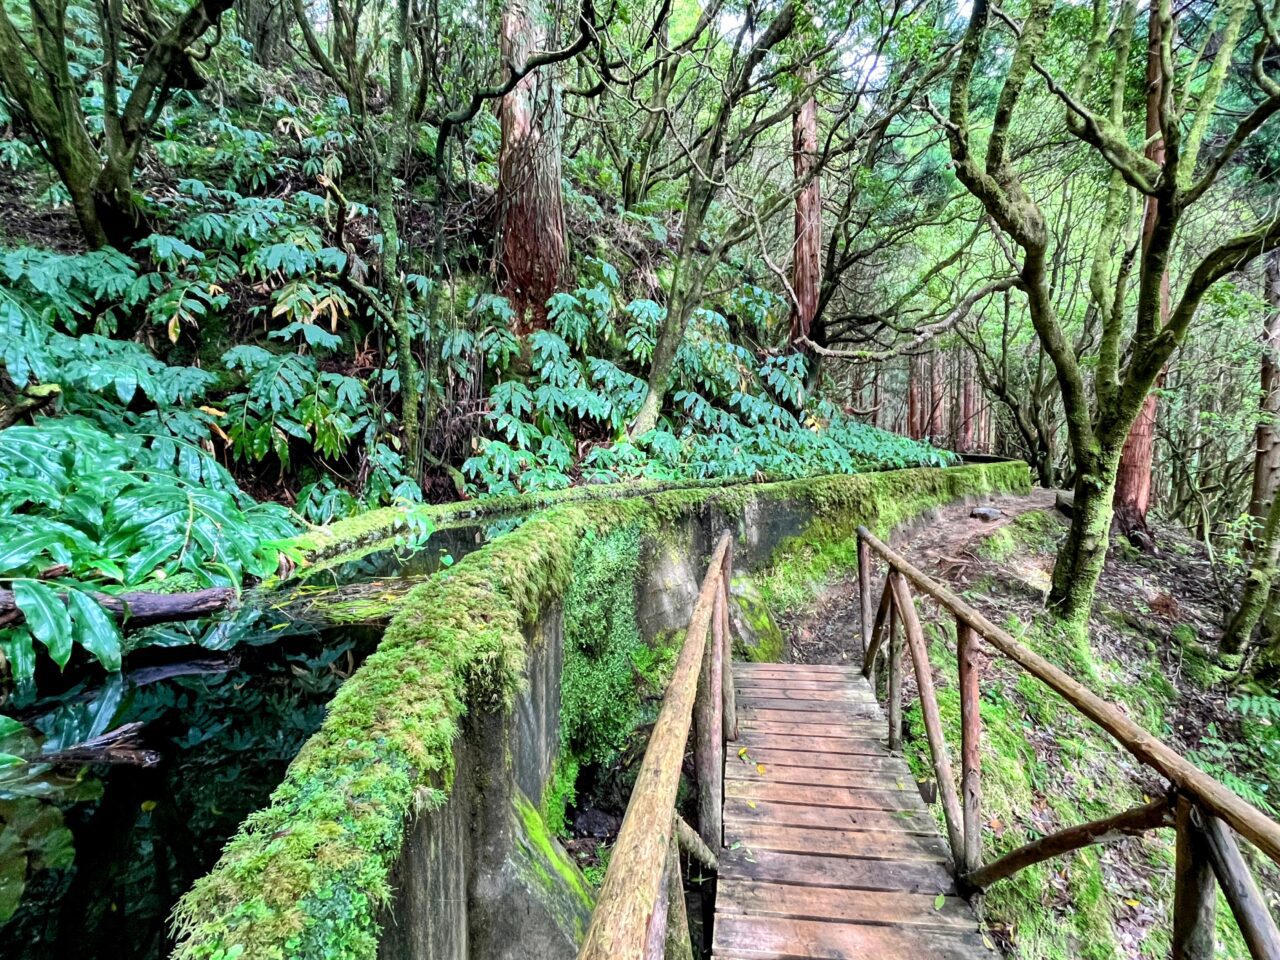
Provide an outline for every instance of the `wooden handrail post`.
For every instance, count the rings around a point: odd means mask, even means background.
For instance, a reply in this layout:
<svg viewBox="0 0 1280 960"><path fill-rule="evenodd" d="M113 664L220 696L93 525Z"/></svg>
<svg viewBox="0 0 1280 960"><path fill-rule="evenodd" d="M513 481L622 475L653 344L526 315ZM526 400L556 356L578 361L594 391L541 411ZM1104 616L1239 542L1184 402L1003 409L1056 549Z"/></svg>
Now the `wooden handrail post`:
<svg viewBox="0 0 1280 960"><path fill-rule="evenodd" d="M915 587L951 611L958 618L973 627L986 642L1064 698L1077 711L1111 735L1125 750L1176 786L1180 791L1194 797L1201 807L1219 817L1276 863L1280 865L1280 825L1141 727L1123 711L1110 704L1042 656L1028 649L1004 630L994 624L950 590L925 575L910 562L861 526L858 532L876 557L896 568Z"/></svg>
<svg viewBox="0 0 1280 960"><path fill-rule="evenodd" d="M895 604L902 622L913 661L926 733L944 812L952 854L956 864L962 863L964 858L964 845L962 815L938 708L929 659L923 633L905 577L896 572L893 579Z"/></svg>
<svg viewBox="0 0 1280 960"><path fill-rule="evenodd" d="M888 669L886 689L888 730L888 748L891 753L900 754L902 750L902 734L903 718L902 714L903 642L895 592L892 585L895 574L891 568L884 589L885 595L889 597L886 624L888 635Z"/></svg>
<svg viewBox="0 0 1280 960"><path fill-rule="evenodd" d="M722 587L721 594L723 601L720 610L722 636L724 673L723 678L723 704L724 738L728 741L736 741L738 737L738 723L736 707L736 691L733 673L732 638L730 619L731 586L733 566L733 551L731 542L725 554L722 569Z"/></svg>
<svg viewBox="0 0 1280 960"><path fill-rule="evenodd" d="M970 873L981 866L982 852L980 757L982 726L980 712L980 667L978 659L978 635L970 626L957 619L956 625L961 705L963 824L964 840L963 873Z"/></svg>
<svg viewBox="0 0 1280 960"><path fill-rule="evenodd" d="M674 831L668 851L667 868L667 915L664 960L693 960L692 944L684 895L684 886L680 866L680 858Z"/></svg>
<svg viewBox="0 0 1280 960"><path fill-rule="evenodd" d="M871 560L870 549L859 533L855 535L858 537L857 549L859 580L860 620L864 660L870 649L872 632L871 609Z"/></svg>
<svg viewBox="0 0 1280 960"><path fill-rule="evenodd" d="M1216 884L1207 842L1192 818L1193 806L1190 798L1180 794L1176 802L1176 849L1172 952L1172 960L1212 960L1214 953L1216 902Z"/></svg>
<svg viewBox="0 0 1280 960"><path fill-rule="evenodd" d="M578 955L578 960L639 960L660 954L665 939L667 886L665 872L666 854L673 830L673 819L683 759L687 748L717 589L721 588L719 569L731 538L727 531L717 542L692 613L681 649L645 752L592 917ZM723 749L718 718L713 741Z"/></svg>
<svg viewBox="0 0 1280 960"><path fill-rule="evenodd" d="M1254 960L1280 960L1280 932L1258 887L1252 872L1242 856L1231 828L1220 819L1196 810L1192 819L1202 819L1204 834L1216 876Z"/></svg>
<svg viewBox="0 0 1280 960"><path fill-rule="evenodd" d="M723 772L723 649L721 622L715 618L715 607L723 605L723 593L717 581L713 602L710 642L705 643L694 708L695 736L694 751L698 801L698 829L703 840L712 850L719 850L722 844ZM718 571L717 580L722 579L722 571Z"/></svg>
<svg viewBox="0 0 1280 960"><path fill-rule="evenodd" d="M884 647L884 640L885 630L888 623L892 601L892 593L888 579L886 578L872 629L869 649L864 653L863 666L863 674L868 680L873 690L876 689L875 669L877 660L881 651Z"/></svg>

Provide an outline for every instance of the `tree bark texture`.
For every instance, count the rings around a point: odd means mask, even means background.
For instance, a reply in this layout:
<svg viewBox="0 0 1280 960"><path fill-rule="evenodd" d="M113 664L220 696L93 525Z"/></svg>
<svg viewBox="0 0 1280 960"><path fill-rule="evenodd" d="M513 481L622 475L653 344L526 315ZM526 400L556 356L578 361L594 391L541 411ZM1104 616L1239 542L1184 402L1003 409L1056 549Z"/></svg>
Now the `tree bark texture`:
<svg viewBox="0 0 1280 960"><path fill-rule="evenodd" d="M1146 521L1151 499L1152 470L1158 406L1158 394L1154 390L1147 395L1124 443L1118 469L1114 502L1115 520L1123 533L1139 546L1150 548L1152 542ZM1147 72L1146 157L1163 168L1165 161L1165 145L1161 135L1160 114L1163 83L1161 67L1162 35L1158 4L1152 3L1150 15ZM1142 239L1144 253L1149 249L1160 218L1159 201L1153 196L1146 199ZM1161 272L1159 312L1161 327L1168 323L1170 309L1170 290L1168 273L1166 268ZM1157 390L1163 380L1162 373L1156 384Z"/></svg>
<svg viewBox="0 0 1280 960"><path fill-rule="evenodd" d="M1102 454L1086 465L1082 464L1073 489L1074 501L1069 534L1058 555L1053 574L1053 585L1048 604L1059 618L1069 624L1081 627L1088 621L1097 584L1104 566L1113 514L1112 504L1116 479L1116 454Z"/></svg>
<svg viewBox="0 0 1280 960"><path fill-rule="evenodd" d="M793 343L800 338L808 338L818 308L822 277L822 232L821 228L822 198L819 178L815 176L797 195L795 204L794 243L792 282L795 299L791 314L790 336ZM817 157L817 102L811 96L795 115L793 122L793 155L794 175L797 183L811 176Z"/></svg>
<svg viewBox="0 0 1280 960"><path fill-rule="evenodd" d="M908 436L914 439L920 439L924 436L927 424L923 357L918 354L912 354L909 359L908 374L908 395L907 428Z"/></svg>
<svg viewBox="0 0 1280 960"><path fill-rule="evenodd" d="M1264 282L1266 299L1271 309L1264 324L1260 390L1261 394L1259 418L1255 433L1256 452L1250 508L1250 514L1260 522L1266 518L1270 504L1280 481L1280 430L1276 429L1280 421L1280 249L1268 255Z"/></svg>
<svg viewBox="0 0 1280 960"><path fill-rule="evenodd" d="M1224 632L1221 648L1228 653L1238 653L1249 643L1261 618L1276 578L1277 566L1280 561L1280 498L1273 498L1262 530L1255 544L1254 555L1239 604Z"/></svg>
<svg viewBox="0 0 1280 960"><path fill-rule="evenodd" d="M972 357L966 352L962 359L961 409L960 414L959 435L957 448L960 453L972 452L974 444L974 434L976 407L976 388Z"/></svg>
<svg viewBox="0 0 1280 960"><path fill-rule="evenodd" d="M501 292L510 300L516 313L515 332L521 334L548 327L546 302L559 286L567 256L561 177L561 137L563 122L559 91L552 71L543 69L530 72L502 99L500 109L501 134L498 195L499 210L498 279ZM539 0L509 0L501 21L500 47L503 61L520 70L532 55L548 47L548 14Z"/></svg>
<svg viewBox="0 0 1280 960"><path fill-rule="evenodd" d="M929 356L930 384L930 395L926 433L931 440L936 443L944 436L946 419L946 385L944 371L945 357L934 349Z"/></svg>

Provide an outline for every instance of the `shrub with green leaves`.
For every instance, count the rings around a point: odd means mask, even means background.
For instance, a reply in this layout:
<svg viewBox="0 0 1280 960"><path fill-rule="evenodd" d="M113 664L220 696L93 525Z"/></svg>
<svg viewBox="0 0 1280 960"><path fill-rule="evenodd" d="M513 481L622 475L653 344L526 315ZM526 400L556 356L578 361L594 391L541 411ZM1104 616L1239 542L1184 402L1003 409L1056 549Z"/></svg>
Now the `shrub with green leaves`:
<svg viewBox="0 0 1280 960"><path fill-rule="evenodd" d="M26 621L0 631L0 648L18 685L30 684L39 647L60 667L65 667L77 645L95 657L109 672L121 668L121 645L118 627L93 597L96 591L112 592L153 585L178 576L193 585L239 585L245 577L261 577L274 572L279 558L272 544L297 530L291 512L275 504L257 504L241 493L226 470L199 448L169 437L157 444L138 434L112 435L84 416L66 416L41 422L38 426L14 426L0 432L0 571Z"/></svg>
<svg viewBox="0 0 1280 960"><path fill-rule="evenodd" d="M454 356L478 350L498 376L489 393L488 428L476 454L463 465L474 494L493 494L561 489L575 482L606 483L632 479L796 477L884 468L948 464L954 458L930 446L862 424L829 403L806 395L807 359L798 352L760 357L731 336L729 319L712 309L699 309L676 356L675 416L639 437L629 438L625 431L646 396L645 371L665 309L649 299L620 302L618 272L606 261L588 260L594 283L553 296L548 304L550 329L534 331L527 339L528 371L517 375L512 359L519 352L486 328L478 344L469 336L455 338ZM727 298L736 316L754 327L767 324L781 302L760 288L744 285ZM476 306L502 322L511 309L503 299L490 296Z"/></svg>

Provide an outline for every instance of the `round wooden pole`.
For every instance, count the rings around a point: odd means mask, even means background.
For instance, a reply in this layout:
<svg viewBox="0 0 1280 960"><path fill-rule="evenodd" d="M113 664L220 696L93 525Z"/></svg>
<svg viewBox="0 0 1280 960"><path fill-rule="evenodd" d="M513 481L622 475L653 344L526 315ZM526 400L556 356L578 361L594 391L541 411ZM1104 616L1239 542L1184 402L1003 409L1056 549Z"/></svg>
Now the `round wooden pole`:
<svg viewBox="0 0 1280 960"><path fill-rule="evenodd" d="M893 581L895 604L903 624L908 647L912 655L926 733L943 807L952 854L956 864L962 863L964 858L962 815L938 708L929 659L923 633L905 578L896 572Z"/></svg>
<svg viewBox="0 0 1280 960"><path fill-rule="evenodd" d="M964 851L962 871L969 874L981 865L982 850L980 756L982 729L980 711L980 683L977 632L967 625L957 620L957 630L962 736L962 776Z"/></svg>

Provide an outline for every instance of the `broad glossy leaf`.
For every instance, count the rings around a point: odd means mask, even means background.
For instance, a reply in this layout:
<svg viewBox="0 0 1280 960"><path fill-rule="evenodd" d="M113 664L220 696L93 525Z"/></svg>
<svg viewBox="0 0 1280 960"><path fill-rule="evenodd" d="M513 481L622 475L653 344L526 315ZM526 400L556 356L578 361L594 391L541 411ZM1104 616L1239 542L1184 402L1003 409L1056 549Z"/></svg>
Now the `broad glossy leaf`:
<svg viewBox="0 0 1280 960"><path fill-rule="evenodd" d="M64 667L69 660L72 649L71 619L66 605L57 591L46 584L32 580L21 579L14 581L13 588L15 599L19 608L24 614L28 628L35 637L48 648L51 657L59 667Z"/></svg>
<svg viewBox="0 0 1280 960"><path fill-rule="evenodd" d="M120 633L115 623L95 599L79 590L71 590L68 595L68 604L73 617L75 642L95 656L107 671L119 671L121 663Z"/></svg>

